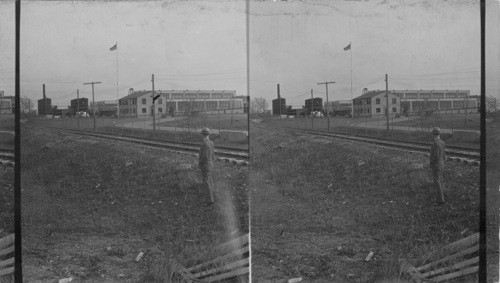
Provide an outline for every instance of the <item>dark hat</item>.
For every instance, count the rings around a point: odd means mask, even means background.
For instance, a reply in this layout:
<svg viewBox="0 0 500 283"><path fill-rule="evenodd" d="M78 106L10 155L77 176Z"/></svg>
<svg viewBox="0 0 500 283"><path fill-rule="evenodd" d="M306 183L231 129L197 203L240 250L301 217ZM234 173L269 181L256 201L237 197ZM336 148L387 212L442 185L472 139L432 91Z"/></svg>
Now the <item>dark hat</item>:
<svg viewBox="0 0 500 283"><path fill-rule="evenodd" d="M440 132L441 132L439 127L434 127L431 132L433 134L440 134Z"/></svg>
<svg viewBox="0 0 500 283"><path fill-rule="evenodd" d="M201 131L201 134L208 135L210 132L208 127L204 127Z"/></svg>

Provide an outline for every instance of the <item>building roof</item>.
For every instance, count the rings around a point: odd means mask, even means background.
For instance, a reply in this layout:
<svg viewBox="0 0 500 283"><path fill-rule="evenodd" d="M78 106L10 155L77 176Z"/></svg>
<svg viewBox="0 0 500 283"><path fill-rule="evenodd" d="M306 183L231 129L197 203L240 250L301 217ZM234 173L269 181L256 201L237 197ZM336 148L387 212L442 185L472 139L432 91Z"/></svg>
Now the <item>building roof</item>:
<svg viewBox="0 0 500 283"><path fill-rule="evenodd" d="M358 99L371 98L378 95L382 93L385 93L385 90L379 91L380 90L376 91L370 91L358 97L357 97L353 99ZM390 91L389 92L390 94Z"/></svg>
<svg viewBox="0 0 500 283"><path fill-rule="evenodd" d="M149 94L153 91L134 91L134 92L122 98L120 98L120 100L123 99L127 99L136 98L142 96L146 94Z"/></svg>

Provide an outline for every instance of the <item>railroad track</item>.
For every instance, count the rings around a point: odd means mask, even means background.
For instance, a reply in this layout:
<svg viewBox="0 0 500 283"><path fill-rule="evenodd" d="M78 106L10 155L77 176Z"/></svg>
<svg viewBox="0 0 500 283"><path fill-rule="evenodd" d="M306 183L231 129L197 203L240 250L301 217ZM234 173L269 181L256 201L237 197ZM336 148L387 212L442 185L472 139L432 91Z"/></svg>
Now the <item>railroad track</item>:
<svg viewBox="0 0 500 283"><path fill-rule="evenodd" d="M14 150L4 149L0 149L0 164L5 165L13 165L15 161L15 159Z"/></svg>
<svg viewBox="0 0 500 283"><path fill-rule="evenodd" d="M299 132L312 135L349 140L358 142L374 144L391 148L396 148L406 150L412 152L426 153L428 154L430 150L430 144L422 142L409 142L399 141L370 137L356 136L345 134L334 133L325 131L315 130L307 130L290 127L284 127L283 129L290 131ZM464 161L479 162L480 158L479 149L447 145L446 150L447 157L452 160L457 159ZM264 126L271 126L257 123L256 124Z"/></svg>
<svg viewBox="0 0 500 283"><path fill-rule="evenodd" d="M80 131L78 130L62 129L37 125L23 124L26 126L39 129L43 128L44 129L57 132L63 132L99 138L116 140L126 142L135 143L158 148L162 148L179 152L195 154L199 153L200 144L189 142L183 142L165 141L148 139L137 137L122 136L105 133ZM215 149L218 159L235 164L248 165L249 155L248 150L234 147L222 146L216 146Z"/></svg>

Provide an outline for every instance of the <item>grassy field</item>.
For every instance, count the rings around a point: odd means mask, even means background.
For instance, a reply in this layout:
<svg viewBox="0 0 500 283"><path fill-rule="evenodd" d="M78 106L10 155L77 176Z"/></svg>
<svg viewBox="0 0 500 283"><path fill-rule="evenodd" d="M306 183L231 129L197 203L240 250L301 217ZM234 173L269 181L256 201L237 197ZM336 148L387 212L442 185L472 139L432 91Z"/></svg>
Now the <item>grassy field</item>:
<svg viewBox="0 0 500 283"><path fill-rule="evenodd" d="M444 129L465 130L471 130L480 131L480 113L474 113L472 114L456 114L436 115L428 117L416 118L406 121L392 123L396 126L407 126L425 129L431 128L436 126Z"/></svg>
<svg viewBox="0 0 500 283"><path fill-rule="evenodd" d="M202 194L199 189L200 177L196 156L172 153L168 151L124 143L63 134L52 133L22 128L22 186L23 274L26 281L48 281L71 277L77 280L97 282L168 282L171 270L170 260L175 259L184 264L193 263L192 258L206 259L211 247L248 232L247 167L239 167L218 163L214 172L216 205L203 207ZM137 263L134 259L142 251L144 255Z"/></svg>
<svg viewBox="0 0 500 283"><path fill-rule="evenodd" d="M14 233L14 166L0 165L0 238L2 238L13 233ZM9 276L0 276L0 282L14 282L12 274ZM0 256L0 261L5 260L12 255L7 256Z"/></svg>
<svg viewBox="0 0 500 283"><path fill-rule="evenodd" d="M199 130L204 127L208 127L213 130L237 130L248 131L248 114L234 114L232 118L230 114L222 114L219 116L215 114L213 115L207 115L201 114L194 117L186 118L178 117L177 121L162 122L157 125L161 126L176 127L197 129Z"/></svg>
<svg viewBox="0 0 500 283"><path fill-rule="evenodd" d="M487 222L487 243L488 255L487 260L488 282L499 282L499 210L500 204L499 200L500 178L500 120L498 118L488 123L487 121L486 128L487 173L487 190L486 194Z"/></svg>
<svg viewBox="0 0 500 283"><path fill-rule="evenodd" d="M378 129L376 129L377 124L372 125L376 128L369 128L363 126L366 124L359 119L356 120L359 127L353 126L355 121L349 118L342 118L336 117L330 119L330 132L335 133L380 138L401 141L413 141L431 143L433 139L427 128L420 131L409 131L390 128L388 132L385 127ZM291 119L269 119L264 121L265 124L281 127L287 127L310 130L310 129L326 131L328 130L326 118L316 118L312 123L311 118L295 118ZM452 134L442 133L441 137L446 143L447 145L451 145L475 148L479 149L479 139L476 141L465 141L454 139ZM371 123L376 122L376 119L372 119Z"/></svg>
<svg viewBox="0 0 500 283"><path fill-rule="evenodd" d="M192 123L187 131L179 129L170 131L166 130L157 130L155 135L151 125L150 129L145 129L148 125L152 124L152 119L114 118L98 118L96 121L96 131L100 132L128 136L132 136L159 140L185 142L199 142L201 128L207 125L211 128L212 132L211 138L216 145L222 145L248 149L248 141L226 141L222 142L219 138L217 128L212 127L210 123L206 124L201 122L205 120L198 120L196 126ZM59 119L34 119L30 120L31 124L48 126L66 129L78 129L88 131L93 131L93 118L80 118L79 125L76 118L61 118ZM239 130L245 125L243 130L247 130L246 117L246 115L235 115L234 120L234 129ZM170 126L175 127L176 122L168 122L158 123L158 126ZM185 127L188 122L184 120L179 120L177 127ZM230 126L230 117L225 116L224 121L228 124L226 128ZM118 127L123 124L128 124L128 127Z"/></svg>
<svg viewBox="0 0 500 283"><path fill-rule="evenodd" d="M447 201L446 206L436 206L427 156L345 141L336 141L264 128L260 126L251 126L251 176L252 276L256 281L273 280L283 282L291 278L302 277L307 280L350 282L375 282L379 280L400 280L404 278L400 272L400 260L405 259L415 265L422 264L437 248L478 231L478 196L479 170L477 166L454 163L448 163L444 173L446 184L445 197ZM369 262L363 261L371 250L375 254ZM461 234L468 227L468 232Z"/></svg>
<svg viewBox="0 0 500 283"><path fill-rule="evenodd" d="M14 166L0 165L0 238L14 232Z"/></svg>
<svg viewBox="0 0 500 283"><path fill-rule="evenodd" d="M15 130L15 122L14 115L4 115L0 116L0 149L14 149L14 139L15 137L13 133Z"/></svg>

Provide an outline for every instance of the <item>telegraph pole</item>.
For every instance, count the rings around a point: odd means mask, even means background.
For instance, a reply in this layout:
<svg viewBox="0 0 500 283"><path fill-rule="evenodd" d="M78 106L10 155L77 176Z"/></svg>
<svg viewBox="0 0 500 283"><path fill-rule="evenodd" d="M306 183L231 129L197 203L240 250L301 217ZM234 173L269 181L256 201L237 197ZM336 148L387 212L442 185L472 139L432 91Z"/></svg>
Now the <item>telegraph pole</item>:
<svg viewBox="0 0 500 283"><path fill-rule="evenodd" d="M317 83L318 85L325 84L326 88L326 97L327 113L327 119L328 131L330 131L330 123L329 116L328 99L328 84L332 84L336 82L325 82L323 83Z"/></svg>
<svg viewBox="0 0 500 283"><path fill-rule="evenodd" d="M277 84L277 90L278 98L279 112L279 116L281 120L281 103L280 90L280 86L281 85Z"/></svg>
<svg viewBox="0 0 500 283"><path fill-rule="evenodd" d="M386 105L387 113L386 111L387 121L386 125L387 127L387 132L389 132L389 108L388 85L388 75L386 74L385 73L386 90Z"/></svg>
<svg viewBox="0 0 500 283"><path fill-rule="evenodd" d="M314 128L314 122L313 107L313 89L311 89L311 98L310 109L311 107L310 113L311 117L312 129Z"/></svg>
<svg viewBox="0 0 500 283"><path fill-rule="evenodd" d="M156 134L155 115L155 100L154 81L154 74L152 74L152 92L153 102L152 106L153 124L153 131L154 137Z"/></svg>
<svg viewBox="0 0 500 283"><path fill-rule="evenodd" d="M91 84L92 86L92 94L93 110L93 116L94 128L94 132L96 132L96 126L95 109L96 107L94 97L94 84L99 84L102 82L90 82L88 83L84 83L84 85L88 85Z"/></svg>
<svg viewBox="0 0 500 283"><path fill-rule="evenodd" d="M46 119L48 114L47 111L47 102L45 90L45 84L43 84L43 94L45 113L45 117Z"/></svg>
<svg viewBox="0 0 500 283"><path fill-rule="evenodd" d="M80 129L79 122L79 115L80 117L79 112L79 89L77 89L77 114L76 112L77 116L77 125L78 129Z"/></svg>

